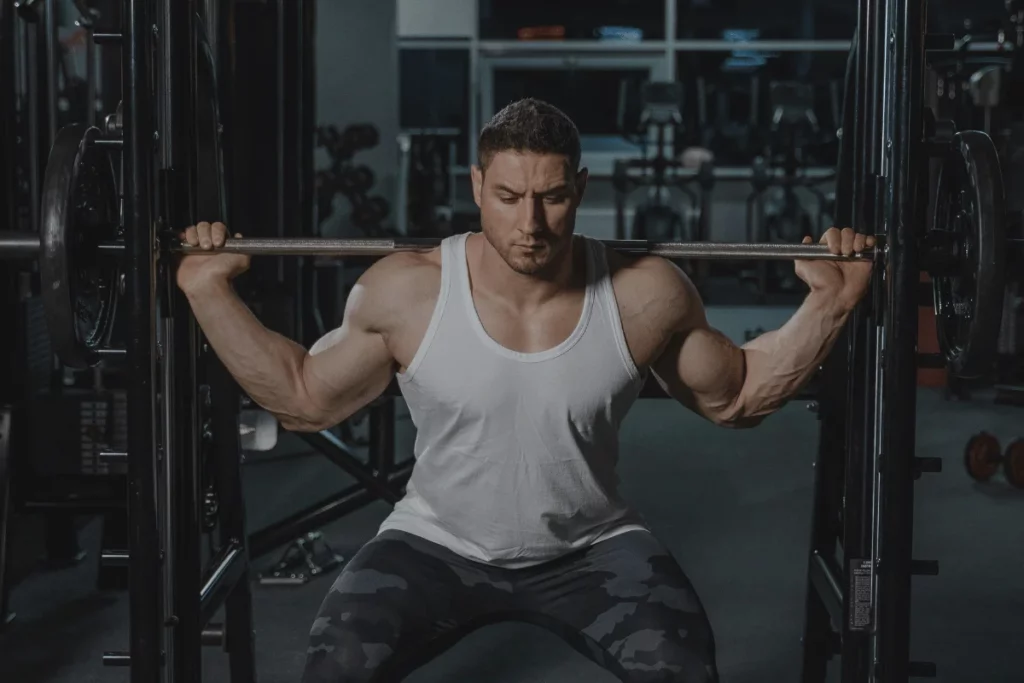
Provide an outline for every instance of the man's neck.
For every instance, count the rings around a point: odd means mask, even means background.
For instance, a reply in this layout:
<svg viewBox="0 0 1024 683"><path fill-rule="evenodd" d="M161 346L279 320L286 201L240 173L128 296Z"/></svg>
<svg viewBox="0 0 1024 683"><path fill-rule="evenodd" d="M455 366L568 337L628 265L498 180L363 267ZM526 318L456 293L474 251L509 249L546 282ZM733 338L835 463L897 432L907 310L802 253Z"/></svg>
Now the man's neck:
<svg viewBox="0 0 1024 683"><path fill-rule="evenodd" d="M577 266L577 251L580 241L574 237L569 249L553 266L549 272L526 275L513 270L483 236L478 234L471 236L467 244L468 263L472 265L471 273L476 286L481 287L488 295L506 301L510 307L519 310L528 310L540 306L585 280Z"/></svg>

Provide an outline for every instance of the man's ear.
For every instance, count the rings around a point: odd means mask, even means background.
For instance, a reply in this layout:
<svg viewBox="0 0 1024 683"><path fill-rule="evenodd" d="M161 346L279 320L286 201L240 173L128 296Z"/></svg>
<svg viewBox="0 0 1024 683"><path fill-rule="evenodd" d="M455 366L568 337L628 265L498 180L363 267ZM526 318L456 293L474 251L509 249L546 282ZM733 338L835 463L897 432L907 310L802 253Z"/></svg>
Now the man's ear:
<svg viewBox="0 0 1024 683"><path fill-rule="evenodd" d="M584 196L587 187L589 176L589 172L587 168L580 168L576 175L575 182L575 190L577 203L581 202Z"/></svg>
<svg viewBox="0 0 1024 683"><path fill-rule="evenodd" d="M480 207L482 203L482 187L484 179L484 171L480 165L473 165L471 168L471 177L473 189L474 199L477 206Z"/></svg>

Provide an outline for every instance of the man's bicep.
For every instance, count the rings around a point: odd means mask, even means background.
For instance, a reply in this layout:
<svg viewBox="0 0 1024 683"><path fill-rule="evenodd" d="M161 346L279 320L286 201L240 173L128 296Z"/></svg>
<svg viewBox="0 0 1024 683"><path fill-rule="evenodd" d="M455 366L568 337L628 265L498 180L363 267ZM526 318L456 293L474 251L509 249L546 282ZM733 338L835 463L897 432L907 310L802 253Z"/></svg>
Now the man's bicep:
<svg viewBox="0 0 1024 683"><path fill-rule="evenodd" d="M724 335L704 322L674 336L652 368L659 381L668 394L687 406L712 420L719 421L729 416L741 392L744 378L744 352Z"/></svg>
<svg viewBox="0 0 1024 683"><path fill-rule="evenodd" d="M339 330L331 345L319 349L315 347L306 360L303 372L306 390L312 404L321 412L332 416L333 420L340 420L364 406L382 393L393 377L395 369L394 360L382 336L375 332L351 327L345 324Z"/></svg>
<svg viewBox="0 0 1024 683"><path fill-rule="evenodd" d="M312 347L304 362L303 379L309 402L322 414L329 416L328 421L340 421L380 395L390 382L395 372L395 361L376 320L380 310L361 286L357 285L350 296L341 327L327 334Z"/></svg>

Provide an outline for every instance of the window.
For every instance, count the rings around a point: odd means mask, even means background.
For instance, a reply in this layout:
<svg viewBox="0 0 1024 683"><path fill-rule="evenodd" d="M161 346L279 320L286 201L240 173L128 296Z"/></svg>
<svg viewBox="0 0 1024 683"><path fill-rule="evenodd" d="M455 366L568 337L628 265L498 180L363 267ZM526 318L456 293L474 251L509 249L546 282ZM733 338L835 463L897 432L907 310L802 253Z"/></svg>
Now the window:
<svg viewBox="0 0 1024 683"><path fill-rule="evenodd" d="M820 131L819 140L805 150L809 162L824 166L835 165L837 147L834 138L842 108L843 84L847 54L843 52L700 52L679 54L678 77L685 85L686 95L684 113L686 143L703 145L714 151L718 164L746 166L774 143L771 122L773 112L772 83L786 81L812 85L812 110Z"/></svg>
<svg viewBox="0 0 1024 683"><path fill-rule="evenodd" d="M639 112L635 110L642 84L649 80L665 80L665 61L663 57L616 57L585 55L560 57L487 58L481 62L481 123L485 123L491 116L509 103L525 97L536 97L557 106L573 119L580 131L585 164L595 173L611 173L613 159L638 155L641 149L637 143L623 136L623 130L634 131Z"/></svg>
<svg viewBox="0 0 1024 683"><path fill-rule="evenodd" d="M1008 14L1004 2L989 2L981 3L970 0L930 0L928 9L929 30L939 33L952 33L958 35L971 34L977 38L991 39L997 34L1000 23L1006 20Z"/></svg>
<svg viewBox="0 0 1024 683"><path fill-rule="evenodd" d="M815 31L815 4L810 0L777 0L771 3L760 0L678 0L678 16L677 37L681 39L728 40L727 34L732 31L755 31L753 38L768 40L790 40L822 38ZM846 38L852 35L855 26L856 4L854 0L850 0L854 22L849 27ZM826 0L830 2L839 3L843 0Z"/></svg>
<svg viewBox="0 0 1024 683"><path fill-rule="evenodd" d="M459 163L468 163L469 133L469 51L459 49L402 49L400 53L400 127L404 129L419 128L456 128L462 131L459 141L458 150Z"/></svg>
<svg viewBox="0 0 1024 683"><path fill-rule="evenodd" d="M638 99L641 85L649 79L649 69L615 69L611 68L579 70L510 68L494 70L494 107L495 111L514 101L527 97L534 97L550 103L565 111L575 122L582 136L606 136L619 134L627 116L620 109L620 104Z"/></svg>
<svg viewBox="0 0 1024 683"><path fill-rule="evenodd" d="M664 40L665 0L480 0L480 38L487 40L517 40L521 28L561 26L564 30L563 38L570 40L594 40L600 38L602 27L617 27L640 29L643 40Z"/></svg>

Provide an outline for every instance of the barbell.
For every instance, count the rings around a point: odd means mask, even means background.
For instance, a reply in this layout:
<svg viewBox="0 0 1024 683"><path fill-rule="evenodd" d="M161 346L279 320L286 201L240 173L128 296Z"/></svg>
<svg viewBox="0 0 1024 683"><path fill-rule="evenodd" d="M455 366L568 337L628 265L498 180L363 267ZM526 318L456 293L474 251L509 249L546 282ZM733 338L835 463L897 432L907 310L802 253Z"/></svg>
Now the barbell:
<svg viewBox="0 0 1024 683"><path fill-rule="evenodd" d="M37 257L46 319L55 352L65 365L77 368L93 366L104 354L121 285L120 254L124 249L116 181L107 150L117 148L105 142L98 129L75 123L57 134L45 171L40 235L0 234L0 258ZM932 276L940 346L951 370L962 377L984 374L994 356L1001 318L1006 246L1013 241L1005 238L1002 179L995 147L986 134L969 130L955 135L943 163L932 227L918 242L922 268ZM886 246L850 256L834 255L823 245L767 243L651 242L636 240L604 241L608 247L624 253L649 254L680 260L842 260L873 259L884 273ZM254 255L350 257L378 257L397 252L435 248L441 240L426 238L362 239L299 238L293 239L244 238L227 240L221 251ZM161 252L185 254L202 251L171 238L160 239Z"/></svg>

